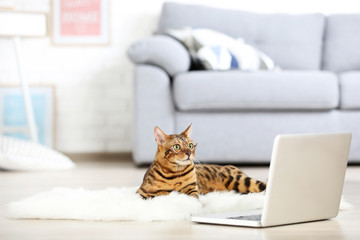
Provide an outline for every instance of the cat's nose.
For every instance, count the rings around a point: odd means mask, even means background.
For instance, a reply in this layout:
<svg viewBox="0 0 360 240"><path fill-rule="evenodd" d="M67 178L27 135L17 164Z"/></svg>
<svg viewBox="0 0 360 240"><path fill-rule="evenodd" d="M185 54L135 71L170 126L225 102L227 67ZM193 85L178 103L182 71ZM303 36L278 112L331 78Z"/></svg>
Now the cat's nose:
<svg viewBox="0 0 360 240"><path fill-rule="evenodd" d="M190 152L189 150L185 152L188 157L190 157L191 153L191 150Z"/></svg>

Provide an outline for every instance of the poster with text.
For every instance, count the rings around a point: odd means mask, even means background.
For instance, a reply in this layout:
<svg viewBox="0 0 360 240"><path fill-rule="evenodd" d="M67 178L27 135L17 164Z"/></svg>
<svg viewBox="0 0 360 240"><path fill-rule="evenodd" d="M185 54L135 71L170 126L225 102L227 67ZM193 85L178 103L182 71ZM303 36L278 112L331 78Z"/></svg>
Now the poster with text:
<svg viewBox="0 0 360 240"><path fill-rule="evenodd" d="M76 45L109 44L109 18L108 13L109 11L108 0L54 0L52 9L53 25L53 43L56 44L72 45L72 44Z"/></svg>

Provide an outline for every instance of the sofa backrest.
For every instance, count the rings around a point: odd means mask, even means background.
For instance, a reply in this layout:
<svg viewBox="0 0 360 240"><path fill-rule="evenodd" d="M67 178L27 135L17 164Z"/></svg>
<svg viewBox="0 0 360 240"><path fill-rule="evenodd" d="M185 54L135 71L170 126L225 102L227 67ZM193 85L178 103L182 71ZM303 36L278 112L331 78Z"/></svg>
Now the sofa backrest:
<svg viewBox="0 0 360 240"><path fill-rule="evenodd" d="M360 14L337 14L335 15L331 15L327 17L325 31L324 53L323 56L323 69L332 71L337 72L342 72L352 70L360 70Z"/></svg>
<svg viewBox="0 0 360 240"><path fill-rule="evenodd" d="M322 59L321 61L323 42L323 37L325 17L321 14L303 14L299 15L281 14L260 14L234 10L221 9L197 5L188 5L176 3L165 3L160 18L158 29L159 34L165 33L166 29L171 28L191 27L198 28L209 28L226 34L235 38L243 38L246 42L262 51L270 57L283 69L296 69L317 70L321 68Z"/></svg>

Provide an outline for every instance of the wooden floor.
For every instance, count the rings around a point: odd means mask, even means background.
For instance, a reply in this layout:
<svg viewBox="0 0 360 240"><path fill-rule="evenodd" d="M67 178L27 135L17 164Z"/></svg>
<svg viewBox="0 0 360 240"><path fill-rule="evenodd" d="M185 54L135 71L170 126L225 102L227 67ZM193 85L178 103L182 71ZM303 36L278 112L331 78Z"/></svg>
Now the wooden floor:
<svg viewBox="0 0 360 240"><path fill-rule="evenodd" d="M133 239L235 239L249 240L254 239L282 239L286 240L297 239L312 239L323 240L340 239L360 239L360 167L353 166L348 168L343 192L347 201L356 206L353 210L340 212L338 217L332 220L263 229L258 229L200 224L187 222L96 222L53 220L8 220L5 215L6 203L18 200L42 191L47 191L57 186L61 186L74 188L81 187L88 189L101 189L113 186L135 186L141 183L145 168L136 168L130 160L122 159L99 159L76 161L78 165L77 169L71 171L55 172L33 172L29 173L13 172L0 172L0 240L33 239ZM249 175L263 180L267 179L268 167L241 167Z"/></svg>

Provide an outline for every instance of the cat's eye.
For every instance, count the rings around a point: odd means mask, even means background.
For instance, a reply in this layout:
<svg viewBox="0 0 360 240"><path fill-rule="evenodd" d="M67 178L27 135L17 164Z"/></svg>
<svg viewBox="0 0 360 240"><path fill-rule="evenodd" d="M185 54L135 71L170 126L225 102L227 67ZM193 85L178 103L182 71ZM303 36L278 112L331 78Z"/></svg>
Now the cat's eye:
<svg viewBox="0 0 360 240"><path fill-rule="evenodd" d="M173 144L173 148L176 150L179 150L180 149L180 145L179 144L175 144L174 146Z"/></svg>
<svg viewBox="0 0 360 240"><path fill-rule="evenodd" d="M193 149L194 147L193 143L190 143L189 146L190 149Z"/></svg>

